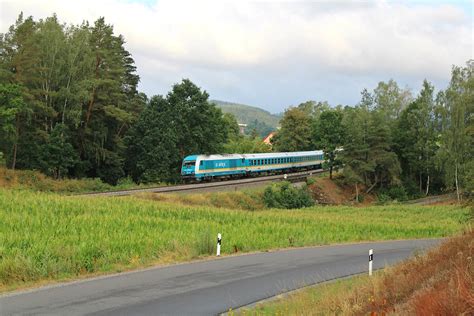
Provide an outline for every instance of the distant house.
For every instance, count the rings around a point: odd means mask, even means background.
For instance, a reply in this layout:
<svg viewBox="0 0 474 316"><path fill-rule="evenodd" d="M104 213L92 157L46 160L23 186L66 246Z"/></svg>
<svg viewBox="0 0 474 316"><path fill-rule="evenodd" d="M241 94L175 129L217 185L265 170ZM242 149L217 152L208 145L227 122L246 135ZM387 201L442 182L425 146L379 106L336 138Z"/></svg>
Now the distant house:
<svg viewBox="0 0 474 316"><path fill-rule="evenodd" d="M240 123L238 124L239 126L239 130L240 134L243 134L241 135L245 134L245 129L247 126L247 124Z"/></svg>
<svg viewBox="0 0 474 316"><path fill-rule="evenodd" d="M276 132L277 131L273 131L269 133L263 140L263 142L267 144L272 145L271 140L275 134Z"/></svg>

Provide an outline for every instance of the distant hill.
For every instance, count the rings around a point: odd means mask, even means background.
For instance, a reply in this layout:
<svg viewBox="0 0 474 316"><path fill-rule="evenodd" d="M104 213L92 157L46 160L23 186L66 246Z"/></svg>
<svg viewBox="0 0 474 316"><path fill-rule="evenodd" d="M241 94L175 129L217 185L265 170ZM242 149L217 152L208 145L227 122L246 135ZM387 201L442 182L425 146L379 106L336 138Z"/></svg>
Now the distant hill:
<svg viewBox="0 0 474 316"><path fill-rule="evenodd" d="M254 123L255 120L268 126L274 129L278 126L280 121L281 117L273 114L267 111L257 107L229 102L217 100L209 101L221 108L224 113L230 113L234 115L239 123L249 124Z"/></svg>

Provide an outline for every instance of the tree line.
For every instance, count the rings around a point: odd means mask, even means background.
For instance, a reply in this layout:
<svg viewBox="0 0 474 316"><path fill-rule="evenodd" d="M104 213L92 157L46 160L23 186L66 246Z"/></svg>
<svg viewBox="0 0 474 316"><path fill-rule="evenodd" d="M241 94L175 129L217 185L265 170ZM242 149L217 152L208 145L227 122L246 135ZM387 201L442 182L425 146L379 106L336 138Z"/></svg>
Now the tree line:
<svg viewBox="0 0 474 316"><path fill-rule="evenodd" d="M210 153L221 152L229 137L239 133L236 121L208 102L208 95L187 79L175 85L167 96L154 96L149 99L137 90L139 79L132 55L124 48L125 40L121 35L114 35L113 27L100 18L91 25L87 22L77 25L60 24L56 15L36 21L31 17L25 18L20 14L15 24L4 34L0 34L0 150L7 168L36 169L56 178L67 177L100 177L103 181L114 184L123 177L128 176L139 182L174 181L178 179L180 162L184 156L193 153Z"/></svg>
<svg viewBox="0 0 474 316"><path fill-rule="evenodd" d="M309 101L287 109L280 123L281 128L273 139L273 149L262 143L257 131L249 136L240 135L236 119L231 114L223 114L209 99L209 95L187 79L174 85L168 95L148 97L137 90L139 79L133 58L125 48L125 38L114 34L113 27L100 18L92 24L69 25L61 23L55 15L36 21L31 17L25 18L20 14L16 22L0 38L0 157L8 168L37 169L55 178L70 177L98 177L112 185L124 177L130 177L137 182L178 181L181 161L186 155L193 154L293 151L323 149L329 171L342 166L346 182L365 192L401 187L410 194L427 194L453 188L472 188L474 176L473 147L474 63L469 61L465 67L453 67L451 81L446 89L435 93L434 87L426 79L419 94L415 96L392 80L380 83L373 91L363 90L360 102L354 106L331 106L326 102Z"/></svg>
<svg viewBox="0 0 474 316"><path fill-rule="evenodd" d="M425 79L418 95L414 96L408 89L400 88L394 80L379 83L373 91L363 90L357 106L340 106L332 107L326 102L309 101L287 109L281 122L281 129L273 140L275 151L290 151L320 149L324 151L331 178L333 168L343 167L344 182L354 186L357 200L362 186L367 193L375 189L391 192L395 195L419 196L455 189L459 197L464 188L470 194L474 188L474 76L474 61L470 61L463 67L453 66L451 80L447 88L436 93L432 84Z"/></svg>

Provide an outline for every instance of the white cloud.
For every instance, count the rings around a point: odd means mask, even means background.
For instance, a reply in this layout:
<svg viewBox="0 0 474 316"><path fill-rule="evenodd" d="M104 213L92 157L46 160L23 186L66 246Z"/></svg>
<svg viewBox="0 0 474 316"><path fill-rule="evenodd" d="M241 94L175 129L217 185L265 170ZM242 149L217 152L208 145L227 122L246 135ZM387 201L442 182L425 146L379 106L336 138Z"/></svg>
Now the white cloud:
<svg viewBox="0 0 474 316"><path fill-rule="evenodd" d="M116 32L124 35L129 49L137 61L138 69L144 80L167 81L159 75L166 75L174 80L181 75L206 73L206 81L217 88L228 89L228 85L239 83L239 79L233 72L253 73L260 78L279 76L297 77L301 74L353 76L385 76L381 80L394 77L430 78L434 80L448 80L452 64L462 64L472 57L472 18L462 8L451 5L413 5L383 1L356 3L344 1L222 1L194 0L184 1L160 0L154 5L149 5L118 0L88 1L4 0L1 5L1 19L0 32L5 32L20 11L40 19L56 12L62 22L79 23L84 19L92 21L103 15L115 28ZM212 82L212 72L220 79Z"/></svg>

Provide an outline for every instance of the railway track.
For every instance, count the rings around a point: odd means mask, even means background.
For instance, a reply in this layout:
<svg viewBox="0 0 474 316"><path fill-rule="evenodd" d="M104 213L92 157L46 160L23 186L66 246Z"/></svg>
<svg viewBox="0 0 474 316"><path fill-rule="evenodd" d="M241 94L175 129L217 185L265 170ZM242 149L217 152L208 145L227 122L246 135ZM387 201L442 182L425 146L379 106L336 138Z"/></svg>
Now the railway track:
<svg viewBox="0 0 474 316"><path fill-rule="evenodd" d="M242 186L259 183L279 181L286 180L291 182L295 182L299 180L302 180L311 175L324 172L323 168L316 170L306 171L286 174L286 178L283 174L252 178L214 182L193 184L176 185L172 186L156 187L140 189L135 189L100 192L87 193L75 195L78 196L124 196L139 193L169 193L191 191L202 191L206 189L212 189L230 186Z"/></svg>

